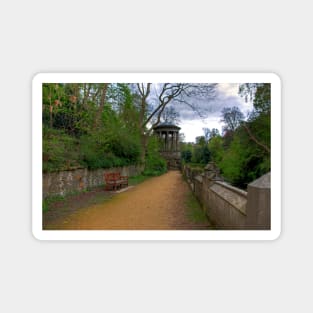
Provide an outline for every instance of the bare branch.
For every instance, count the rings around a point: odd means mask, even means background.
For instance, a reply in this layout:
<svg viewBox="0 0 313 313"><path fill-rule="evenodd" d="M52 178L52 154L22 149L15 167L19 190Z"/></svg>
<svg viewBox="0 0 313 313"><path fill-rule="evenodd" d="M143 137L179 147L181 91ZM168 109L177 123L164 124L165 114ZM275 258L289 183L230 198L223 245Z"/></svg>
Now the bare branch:
<svg viewBox="0 0 313 313"><path fill-rule="evenodd" d="M266 152L270 154L270 152L271 152L269 147L268 147L264 144L257 140L255 136L253 135L251 131L246 124L247 123L242 123L243 126L247 132L250 138L259 146L263 148Z"/></svg>

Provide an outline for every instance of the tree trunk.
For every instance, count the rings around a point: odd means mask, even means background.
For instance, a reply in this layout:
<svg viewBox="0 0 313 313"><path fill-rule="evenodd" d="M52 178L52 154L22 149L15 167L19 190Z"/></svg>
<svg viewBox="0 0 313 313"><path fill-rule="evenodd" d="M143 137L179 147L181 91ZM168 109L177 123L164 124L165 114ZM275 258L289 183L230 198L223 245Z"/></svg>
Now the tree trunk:
<svg viewBox="0 0 313 313"><path fill-rule="evenodd" d="M96 114L94 125L95 128L98 128L100 123L101 117L101 115L103 111L105 103L107 90L108 86L108 83L104 83L102 89L101 96L100 100L99 107Z"/></svg>
<svg viewBox="0 0 313 313"><path fill-rule="evenodd" d="M87 84L84 84L84 91L83 104L82 104L84 109L88 110L86 109L88 109L87 106L87 102L90 94L91 84L88 84L88 87Z"/></svg>
<svg viewBox="0 0 313 313"><path fill-rule="evenodd" d="M140 160L143 165L145 165L145 161L147 152L147 146L148 140L147 136L143 133L141 135L141 146L142 148L141 153Z"/></svg>
<svg viewBox="0 0 313 313"><path fill-rule="evenodd" d="M145 164L145 159L147 151L147 142L148 138L146 134L145 133L145 125L144 121L146 113L147 106L147 102L146 101L150 93L151 83L147 83L146 88L142 83L141 86L138 82L137 86L141 97L141 102L139 118L140 127L141 145L142 149L140 159L142 164Z"/></svg>
<svg viewBox="0 0 313 313"><path fill-rule="evenodd" d="M50 90L49 99L49 110L50 124L50 128L53 128L53 112L52 99L51 84L49 90Z"/></svg>

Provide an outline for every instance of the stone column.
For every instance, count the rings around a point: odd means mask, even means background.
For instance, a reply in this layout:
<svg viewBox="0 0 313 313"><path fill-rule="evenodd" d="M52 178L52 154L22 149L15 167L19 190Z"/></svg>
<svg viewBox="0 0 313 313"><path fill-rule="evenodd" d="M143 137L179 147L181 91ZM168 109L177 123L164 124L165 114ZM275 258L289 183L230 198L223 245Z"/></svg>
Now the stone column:
<svg viewBox="0 0 313 313"><path fill-rule="evenodd" d="M173 133L174 132L170 131L170 145L169 149L172 153L173 149Z"/></svg>
<svg viewBox="0 0 313 313"><path fill-rule="evenodd" d="M259 229L263 230L267 230L271 229L271 185L270 172L269 172L253 182L248 185L247 207L246 212L247 216L246 221L246 229L252 229L256 230Z"/></svg>
<svg viewBox="0 0 313 313"><path fill-rule="evenodd" d="M169 146L169 151L172 151L172 146L173 136L171 130L169 133L170 137Z"/></svg>
<svg viewBox="0 0 313 313"><path fill-rule="evenodd" d="M162 150L165 151L166 149L166 132L162 132L162 141L163 145L162 146Z"/></svg>
<svg viewBox="0 0 313 313"><path fill-rule="evenodd" d="M159 130L157 133L158 138L158 142L160 145L161 147L162 138L162 134Z"/></svg>

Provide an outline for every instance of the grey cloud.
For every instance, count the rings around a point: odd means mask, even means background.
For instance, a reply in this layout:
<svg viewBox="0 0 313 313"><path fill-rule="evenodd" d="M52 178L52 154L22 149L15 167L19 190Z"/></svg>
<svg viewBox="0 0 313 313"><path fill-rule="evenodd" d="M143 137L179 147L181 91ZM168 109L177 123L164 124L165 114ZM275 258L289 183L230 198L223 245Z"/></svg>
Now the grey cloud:
<svg viewBox="0 0 313 313"><path fill-rule="evenodd" d="M245 103L243 99L239 96L233 94L229 94L228 91L229 91L228 87L233 88L230 84L225 84L222 89L217 87L215 99L207 100L195 97L193 98L189 98L188 101L192 107L196 108L198 112L200 112L201 116L196 112L191 107L184 103L172 101L168 106L173 106L180 116L179 117L182 123L189 121L199 121L212 120L219 121L221 118L221 112L224 107L231 107L236 106L246 115L249 109L251 111L251 105ZM154 84L152 90L151 94L149 97L149 110L151 113L153 109L155 109L158 104L158 100L157 95L159 87L159 84Z"/></svg>
<svg viewBox="0 0 313 313"><path fill-rule="evenodd" d="M191 99L188 101L202 113L204 118L217 119L221 117L221 112L224 107L231 107L236 106L246 114L247 110L247 106L242 99L238 96L228 95L222 91L218 90L215 98L209 101L207 101L200 99ZM200 115L195 112L186 104L178 103L180 104L171 104L175 105L175 109L179 112L181 120L198 120Z"/></svg>

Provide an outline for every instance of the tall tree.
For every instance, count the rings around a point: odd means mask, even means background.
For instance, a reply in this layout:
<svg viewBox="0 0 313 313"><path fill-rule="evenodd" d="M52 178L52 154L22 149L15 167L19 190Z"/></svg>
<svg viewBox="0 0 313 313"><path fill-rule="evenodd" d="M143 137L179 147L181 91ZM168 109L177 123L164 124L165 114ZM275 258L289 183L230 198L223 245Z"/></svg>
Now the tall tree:
<svg viewBox="0 0 313 313"><path fill-rule="evenodd" d="M271 84L269 83L244 83L246 84L241 84L239 87L239 95L244 98L246 102L250 100L253 104L255 112L260 113L266 113L270 112L271 102Z"/></svg>
<svg viewBox="0 0 313 313"><path fill-rule="evenodd" d="M211 136L211 132L210 128L202 128L202 129L204 133L205 140L208 142Z"/></svg>
<svg viewBox="0 0 313 313"><path fill-rule="evenodd" d="M242 113L238 107L234 107L230 108L228 107L224 107L222 110L222 117L221 121L225 123L224 130L225 131L229 131L234 132L235 130L240 124L243 121L244 117L243 113Z"/></svg>
<svg viewBox="0 0 313 313"><path fill-rule="evenodd" d="M94 127L97 128L99 127L101 116L103 112L105 104L107 91L108 85L108 83L104 83L100 85L101 90L100 93L101 95L98 108L97 111L94 122Z"/></svg>
<svg viewBox="0 0 313 313"><path fill-rule="evenodd" d="M144 161L146 150L148 137L151 133L154 127L160 123L162 115L166 107L171 103L175 104L175 106L182 104L189 106L192 110L196 112L202 117L204 112L199 109L194 101L197 97L209 101L214 98L217 84L198 84L176 83L170 83L156 84L153 96L156 100L156 103L150 111L148 109L149 106L148 99L151 94L152 83L143 84L145 83L137 83L137 92L140 97L140 126L143 150L142 157L142 161Z"/></svg>
<svg viewBox="0 0 313 313"><path fill-rule="evenodd" d="M161 121L166 122L164 123L174 124L178 124L180 123L179 112L172 106L168 106L167 108L166 106L161 116Z"/></svg>
<svg viewBox="0 0 313 313"><path fill-rule="evenodd" d="M254 109L250 113L248 117L248 121L242 124L248 135L253 142L260 147L270 155L270 123L271 101L271 85L268 83L247 83L240 85L239 90L239 94L247 100L248 99L253 102ZM256 129L255 125L258 125L257 129Z"/></svg>
<svg viewBox="0 0 313 313"><path fill-rule="evenodd" d="M211 133L211 137L209 138L213 138L219 136L220 136L219 130L216 128L212 128Z"/></svg>

